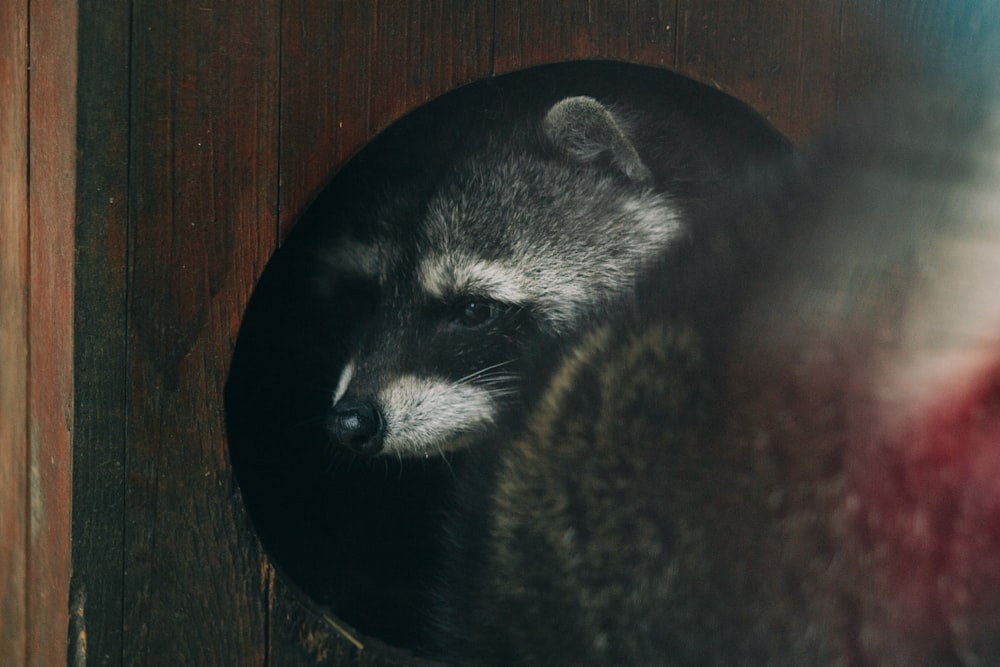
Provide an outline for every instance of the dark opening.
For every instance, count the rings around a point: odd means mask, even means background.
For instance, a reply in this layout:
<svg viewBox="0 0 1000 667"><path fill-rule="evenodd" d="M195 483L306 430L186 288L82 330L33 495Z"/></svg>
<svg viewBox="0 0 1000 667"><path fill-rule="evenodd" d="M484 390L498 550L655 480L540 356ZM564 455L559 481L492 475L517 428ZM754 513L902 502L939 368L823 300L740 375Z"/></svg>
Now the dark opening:
<svg viewBox="0 0 1000 667"><path fill-rule="evenodd" d="M277 567L308 596L363 633L403 647L419 647L427 618L429 582L438 574L440 525L456 477L463 474L464 454L406 460L382 456L368 458L341 451L329 443L323 420L356 333L374 306L366 286L338 277L323 252L346 227L363 236L365 224L387 224L366 218L387 193L405 193L406 204L418 212L421 197L481 127L517 116L536 116L565 96L589 95L611 104L660 106L697 134L703 128L716 144L710 152L698 144L677 145L677 164L691 163L699 178L675 178L678 196L697 199L704 184L703 153L710 155L720 180L743 168L745 156L784 147L784 142L770 126L741 103L716 90L661 69L611 62L579 62L543 66L465 86L421 107L391 126L344 166L303 214L287 241L268 264L247 307L225 391L231 459L249 511L263 543ZM730 166L719 158L731 144L735 158ZM407 215L400 215L400 234L406 234Z"/></svg>

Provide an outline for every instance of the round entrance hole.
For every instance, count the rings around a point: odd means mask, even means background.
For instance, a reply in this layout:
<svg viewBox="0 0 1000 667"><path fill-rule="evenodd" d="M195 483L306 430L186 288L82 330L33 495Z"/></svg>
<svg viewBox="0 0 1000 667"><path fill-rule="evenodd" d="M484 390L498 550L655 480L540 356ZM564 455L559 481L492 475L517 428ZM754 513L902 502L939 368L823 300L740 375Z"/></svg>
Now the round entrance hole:
<svg viewBox="0 0 1000 667"><path fill-rule="evenodd" d="M547 112L565 98L592 97L601 109L616 115L624 139L603 131L561 138L573 163L558 174L584 172L594 163L615 172L623 187L663 191L680 216L718 196L756 160L786 151L786 141L750 108L720 91L662 69L623 63L586 61L541 66L467 85L418 108L385 130L335 174L329 184L305 210L286 242L268 263L247 307L225 390L231 460L251 518L274 565L304 594L358 631L397 646L422 650L433 618L435 583L448 575L444 518L454 502L455 481L477 474L465 447L481 445L473 435L517 432L517 409L480 419L480 428L457 428L463 442L408 451L382 432L388 427L365 411L330 415L335 403L363 378L370 385L405 372L409 404L431 402L442 383L469 384L502 365L507 398L517 407L523 395L522 375L531 374L529 385L541 382L546 360L533 358L534 341L572 334L549 323L564 302L531 299L530 289L503 291L508 302L526 295L510 334L487 329L504 299L467 299L452 303L443 275L457 282L455 267L431 271L429 258L479 247L494 276L545 283L545 262L533 262L535 250L550 258L574 251L580 228L558 229L558 208L585 198L601 200L602 192L561 181L545 184L545 193L519 186L504 200L503 189L521 175L510 168L538 170L544 180L548 163L568 159L541 137ZM476 412L457 404L472 394L454 393L421 413L431 421ZM465 327L456 345L430 345L431 316ZM427 233L428 219L442 215L468 216L468 227ZM508 242L510 225L529 225L532 231L516 243ZM404 432L407 442L435 441ZM499 153L526 151L503 163ZM605 243L596 235L587 242L597 249ZM565 185L580 192L551 194ZM649 164L650 175L632 167ZM427 386L432 396L413 396ZM459 372L462 363L478 370ZM408 429L424 428L411 419Z"/></svg>

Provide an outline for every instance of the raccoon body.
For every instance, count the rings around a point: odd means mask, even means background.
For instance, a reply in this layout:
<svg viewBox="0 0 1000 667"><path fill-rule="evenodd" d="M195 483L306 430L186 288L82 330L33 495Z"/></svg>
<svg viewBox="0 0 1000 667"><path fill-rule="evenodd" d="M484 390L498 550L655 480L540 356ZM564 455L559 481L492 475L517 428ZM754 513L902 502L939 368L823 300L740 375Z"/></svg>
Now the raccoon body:
<svg viewBox="0 0 1000 667"><path fill-rule="evenodd" d="M498 83L498 100L472 111L474 118L454 131L448 156L410 180L397 179L383 194L340 214L342 232L312 251L323 260L325 279L345 292L354 288L371 305L345 346L345 359L336 382L331 382L326 424L331 444L358 454L423 458L459 448L482 436L524 405L523 387L551 365L534 353L546 341L570 336L579 324L622 296L661 251L686 233L686 219L731 182L752 160L787 150L782 139L744 107L715 118L703 109L705 92L680 77L651 97L613 84L575 83L570 79L528 91ZM600 82L604 65L590 65L591 77Z"/></svg>
<svg viewBox="0 0 1000 667"><path fill-rule="evenodd" d="M702 220L639 285L632 305L587 330L548 381L522 435L474 451L481 474L460 485L448 543L451 553L440 579L439 649L455 664L868 665L983 665L1000 663L1000 301L995 290L1000 272L1000 105L964 94L910 96L890 110L868 111L859 120L817 142L802 159Z"/></svg>

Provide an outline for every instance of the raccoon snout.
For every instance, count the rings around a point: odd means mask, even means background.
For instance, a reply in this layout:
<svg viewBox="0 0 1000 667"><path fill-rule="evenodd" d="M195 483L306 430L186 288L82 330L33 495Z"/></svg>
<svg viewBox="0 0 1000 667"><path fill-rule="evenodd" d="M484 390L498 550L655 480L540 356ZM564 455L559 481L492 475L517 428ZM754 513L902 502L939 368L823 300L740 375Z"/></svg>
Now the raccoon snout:
<svg viewBox="0 0 1000 667"><path fill-rule="evenodd" d="M327 418L326 427L331 440L339 445L359 454L372 455L379 453L383 449L384 431L384 420L378 407L370 400L349 400L338 401Z"/></svg>

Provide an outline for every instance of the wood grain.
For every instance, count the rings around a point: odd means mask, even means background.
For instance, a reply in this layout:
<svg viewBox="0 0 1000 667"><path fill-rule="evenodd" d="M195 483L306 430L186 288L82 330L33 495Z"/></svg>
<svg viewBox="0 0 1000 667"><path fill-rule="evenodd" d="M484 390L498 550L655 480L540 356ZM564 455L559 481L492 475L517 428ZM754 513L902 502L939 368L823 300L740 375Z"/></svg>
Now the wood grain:
<svg viewBox="0 0 1000 667"><path fill-rule="evenodd" d="M130 77L129 48L131 41L130 4L123 0L80 0L79 31L81 43L101 47L79 49L77 110L78 146L82 162L77 169L75 298L73 500L71 604L76 610L70 635L71 658L87 658L101 665L121 662L123 622L122 583L125 566L123 550L126 365L126 324Z"/></svg>
<svg viewBox="0 0 1000 667"><path fill-rule="evenodd" d="M312 200L334 171L370 137L369 120L369 89L371 85L371 68L373 3L345 2L331 3L285 3L282 11L280 67L281 96L280 141L280 222L283 238L306 203Z"/></svg>
<svg viewBox="0 0 1000 667"><path fill-rule="evenodd" d="M27 443L28 405L26 391L28 380L28 314L27 309L28 281L28 81L27 0L0 3L0 24L7 26L0 34L0 156L0 256L0 637L4 638L0 651L0 662L20 665L27 661L27 524L28 514Z"/></svg>
<svg viewBox="0 0 1000 667"><path fill-rule="evenodd" d="M487 76L492 70L492 45L494 2L490 0L448 0L430 1L410 0L377 3L378 10L373 18L372 63L372 77L369 92L369 126L374 134L413 107L460 85Z"/></svg>
<svg viewBox="0 0 1000 667"><path fill-rule="evenodd" d="M28 437L28 486L29 498L27 587L28 595L28 665L53 665L64 661L70 560L70 500L73 385L73 280L76 171L76 122L77 6L75 0L38 0L30 3L29 143L29 280L28 323L30 345L27 390L29 406Z"/></svg>
<svg viewBox="0 0 1000 667"><path fill-rule="evenodd" d="M796 139L803 139L829 110L836 96L834 72L840 50L838 40L839 4L810 0L794 3L733 3L722 0L699 2L680 0L678 16L678 45L677 68L704 82L712 84L749 103L789 136Z"/></svg>
<svg viewBox="0 0 1000 667"><path fill-rule="evenodd" d="M534 2L530 0L520 0L516 2L498 2L496 7L495 68L497 73L507 72L542 63L575 58L607 58L670 67L675 64L677 0L600 0L596 2L585 0L560 0L552 2Z"/></svg>
<svg viewBox="0 0 1000 667"><path fill-rule="evenodd" d="M138 3L133 6L128 307L123 610L123 653L129 663L212 665L263 664L266 642L266 572L230 472L223 439L222 388L243 302L276 242L278 67L279 14L277 2L255 2L251 12L241 5L184 0L170 3Z"/></svg>

